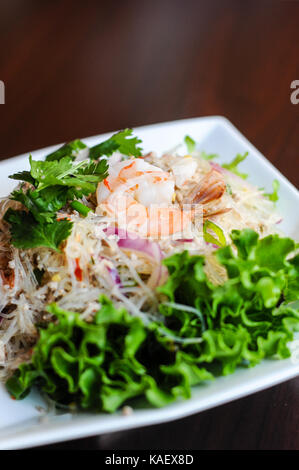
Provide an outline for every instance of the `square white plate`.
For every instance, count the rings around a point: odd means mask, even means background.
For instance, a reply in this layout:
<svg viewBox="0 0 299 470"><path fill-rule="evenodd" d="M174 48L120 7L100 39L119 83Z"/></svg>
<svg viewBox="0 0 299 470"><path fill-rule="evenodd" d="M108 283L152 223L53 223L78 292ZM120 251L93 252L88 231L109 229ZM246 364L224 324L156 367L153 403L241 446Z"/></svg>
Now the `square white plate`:
<svg viewBox="0 0 299 470"><path fill-rule="evenodd" d="M234 374L216 379L214 382L194 387L191 400L179 401L161 409L146 408L135 410L131 416L123 416L120 412L112 415L83 413L73 414L68 413L57 416L43 414L39 408L45 405L37 392L32 392L24 401L15 401L10 398L2 384L0 388L0 449L14 449L25 448L62 441L165 422L180 418L233 400L269 387L299 375L299 339L295 339L291 344L292 354L290 358L285 360L266 360L254 368L237 370ZM249 156L242 164L242 170L249 174L249 181L271 192L273 178L279 179L280 185L280 196L278 208L283 217L280 227L289 237L298 238L299 228L298 208L299 202L299 194L295 187L224 117L212 116L171 122L136 128L135 132L143 141L143 151L155 150L159 153L170 149L182 142L187 133L198 143L198 149L219 154L219 163L228 162L238 153L249 152ZM0 196L6 196L13 188L15 183L7 178L10 174L28 168L28 154L0 162L1 180ZM93 145L108 137L112 133L83 139L87 145ZM56 146L32 152L33 159L42 159L49 151L54 150Z"/></svg>

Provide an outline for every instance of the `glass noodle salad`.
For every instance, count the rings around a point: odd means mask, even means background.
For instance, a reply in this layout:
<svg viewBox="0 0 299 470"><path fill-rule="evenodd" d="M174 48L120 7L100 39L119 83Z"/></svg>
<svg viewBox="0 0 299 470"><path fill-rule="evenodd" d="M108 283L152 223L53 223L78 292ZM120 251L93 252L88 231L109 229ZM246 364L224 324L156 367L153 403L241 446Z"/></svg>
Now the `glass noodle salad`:
<svg viewBox="0 0 299 470"><path fill-rule="evenodd" d="M274 180L272 193L268 194L248 183L242 169L242 162L249 155L237 155L231 163L219 164L216 156L198 150L190 135L175 149L164 154L143 153L141 140L134 136L132 129L125 129L89 149L80 139L67 143L38 162L29 156L30 169L9 176L18 183L13 192L0 202L0 378L13 398L22 399L35 387L58 406L112 412L125 405L138 406L145 400L153 406L163 406L175 400L190 397L191 387L234 372L237 368L254 366L267 357L285 358L290 355L288 343L299 328L298 292L299 262L296 243L277 231L281 218L276 209L279 185Z"/></svg>

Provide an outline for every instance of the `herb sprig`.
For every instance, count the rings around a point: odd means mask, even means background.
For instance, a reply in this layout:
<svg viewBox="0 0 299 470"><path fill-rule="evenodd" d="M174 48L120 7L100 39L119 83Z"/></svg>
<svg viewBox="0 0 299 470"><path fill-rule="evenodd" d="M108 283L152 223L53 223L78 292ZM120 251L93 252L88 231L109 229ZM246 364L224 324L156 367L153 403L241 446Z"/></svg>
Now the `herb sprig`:
<svg viewBox="0 0 299 470"><path fill-rule="evenodd" d="M247 179L248 175L249 174L242 173L239 171L238 166L241 162L245 160L248 155L248 152L246 152L242 155L243 154L237 154L235 158L229 163L223 163L222 166L223 168L227 169L238 176L244 179Z"/></svg>
<svg viewBox="0 0 299 470"><path fill-rule="evenodd" d="M280 184L278 180L276 179L274 179L272 183L272 187L273 189L272 193L264 193L264 196L268 198L269 200L273 202L277 202L279 198L278 193L280 186Z"/></svg>
<svg viewBox="0 0 299 470"><path fill-rule="evenodd" d="M122 154L136 157L140 156L142 152L142 148L138 146L142 142L139 138L132 136L133 130L128 128L124 130L113 134L110 138L103 142L97 145L90 148L89 155L89 159L94 160L98 159L103 155L107 156L111 156L113 152L118 151Z"/></svg>
<svg viewBox="0 0 299 470"><path fill-rule="evenodd" d="M91 210L79 200L95 192L98 184L108 176L108 167L107 158L99 158L104 156L108 157L116 150L127 156L140 156L141 149L137 145L142 141L132 135L132 129L126 129L115 134L109 139L90 149L81 141L77 139L64 145L47 156L45 160L34 161L29 155L30 170L19 172L8 177L22 182L20 188L13 191L9 198L19 202L23 205L23 210L9 209L3 219L10 224L11 241L14 246L23 249L34 248L40 246L46 246L58 251L61 242L67 238L71 232L72 222L66 219L57 219L57 212L68 205L85 217ZM77 157L83 149L90 155L88 159L76 161Z"/></svg>

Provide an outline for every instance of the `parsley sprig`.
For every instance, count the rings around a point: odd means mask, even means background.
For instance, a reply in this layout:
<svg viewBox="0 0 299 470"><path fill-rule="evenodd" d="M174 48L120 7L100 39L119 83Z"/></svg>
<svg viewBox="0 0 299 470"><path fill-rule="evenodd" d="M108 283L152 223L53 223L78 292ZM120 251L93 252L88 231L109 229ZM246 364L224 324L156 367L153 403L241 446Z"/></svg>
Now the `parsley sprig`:
<svg viewBox="0 0 299 470"><path fill-rule="evenodd" d="M72 228L72 223L66 219L59 220L55 219L49 223L39 223L30 212L14 210L10 208L7 211L5 215L5 220L10 223L10 229L13 245L18 248L23 249L28 249L41 246L51 248L56 251L59 251L59 247L62 241L66 239L70 235Z"/></svg>
<svg viewBox="0 0 299 470"><path fill-rule="evenodd" d="M141 155L142 149L138 146L142 141L136 137L132 136L133 130L131 129L126 129L112 135L112 137L101 143L91 148L89 154L89 158L94 161L104 155L108 156L112 155L113 152L118 151L122 154L129 156L137 157Z"/></svg>
<svg viewBox="0 0 299 470"><path fill-rule="evenodd" d="M59 251L60 243L70 235L73 223L65 219L57 220L57 212L68 203L72 203L81 198L95 192L97 184L108 176L108 166L106 161L94 162L87 160L74 164L71 156L66 156L59 160L47 161L34 161L30 155L30 172L24 174L26 183L30 182L30 187L26 189L24 184L18 189L12 192L11 199L22 203L29 212L9 209L3 218L10 224L11 240L14 246L23 249L34 248L42 245ZM84 210L86 206L80 203L75 208L79 209L85 217L88 211ZM20 179L22 175L18 174L10 177Z"/></svg>
<svg viewBox="0 0 299 470"><path fill-rule="evenodd" d="M241 162L245 160L248 155L248 152L246 152L242 155L243 154L237 154L235 158L229 163L223 163L222 166L223 168L227 169L235 174L240 177L244 179L248 178L248 174L242 173L238 170L238 166Z"/></svg>
<svg viewBox="0 0 299 470"><path fill-rule="evenodd" d="M79 212L82 216L86 217L90 209L79 200L95 192L98 184L108 176L108 167L107 158L100 158L104 156L109 157L116 149L124 155L135 156L141 155L141 149L137 145L142 141L136 137L132 136L132 129L126 129L115 134L109 139L89 149L84 143L77 139L64 145L57 150L46 156L45 160L34 161L29 155L30 170L16 173L8 177L22 182L20 187L11 193L10 199L20 202L23 206L23 210L16 210L11 208L5 213L4 220L10 224L11 241L14 246L21 249L26 249L45 246L59 251L60 243L70 235L72 228L72 222L66 219L57 219L57 212L67 205ZM75 161L83 149L89 151L89 158L81 161Z"/></svg>
<svg viewBox="0 0 299 470"><path fill-rule="evenodd" d="M273 191L272 193L264 193L264 196L268 198L269 200L273 202L277 202L279 198L278 193L280 186L280 184L278 180L276 179L274 179L272 183Z"/></svg>

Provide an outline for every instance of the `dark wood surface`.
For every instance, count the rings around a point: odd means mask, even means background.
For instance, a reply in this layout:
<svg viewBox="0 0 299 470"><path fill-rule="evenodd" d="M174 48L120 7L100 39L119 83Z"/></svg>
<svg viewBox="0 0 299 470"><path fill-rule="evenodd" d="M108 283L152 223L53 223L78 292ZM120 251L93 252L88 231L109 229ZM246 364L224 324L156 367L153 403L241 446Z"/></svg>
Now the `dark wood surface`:
<svg viewBox="0 0 299 470"><path fill-rule="evenodd" d="M6 104L0 106L0 158L6 158L52 144L122 128L170 120L208 115L225 115L293 184L298 184L299 132L299 106L290 102L290 83L299 78L299 1L253 0L147 0L110 2L62 0L2 0L0 4L0 79L5 82ZM171 423L50 446L49 449L283 449L299 449L299 377L267 390L205 412Z"/></svg>

